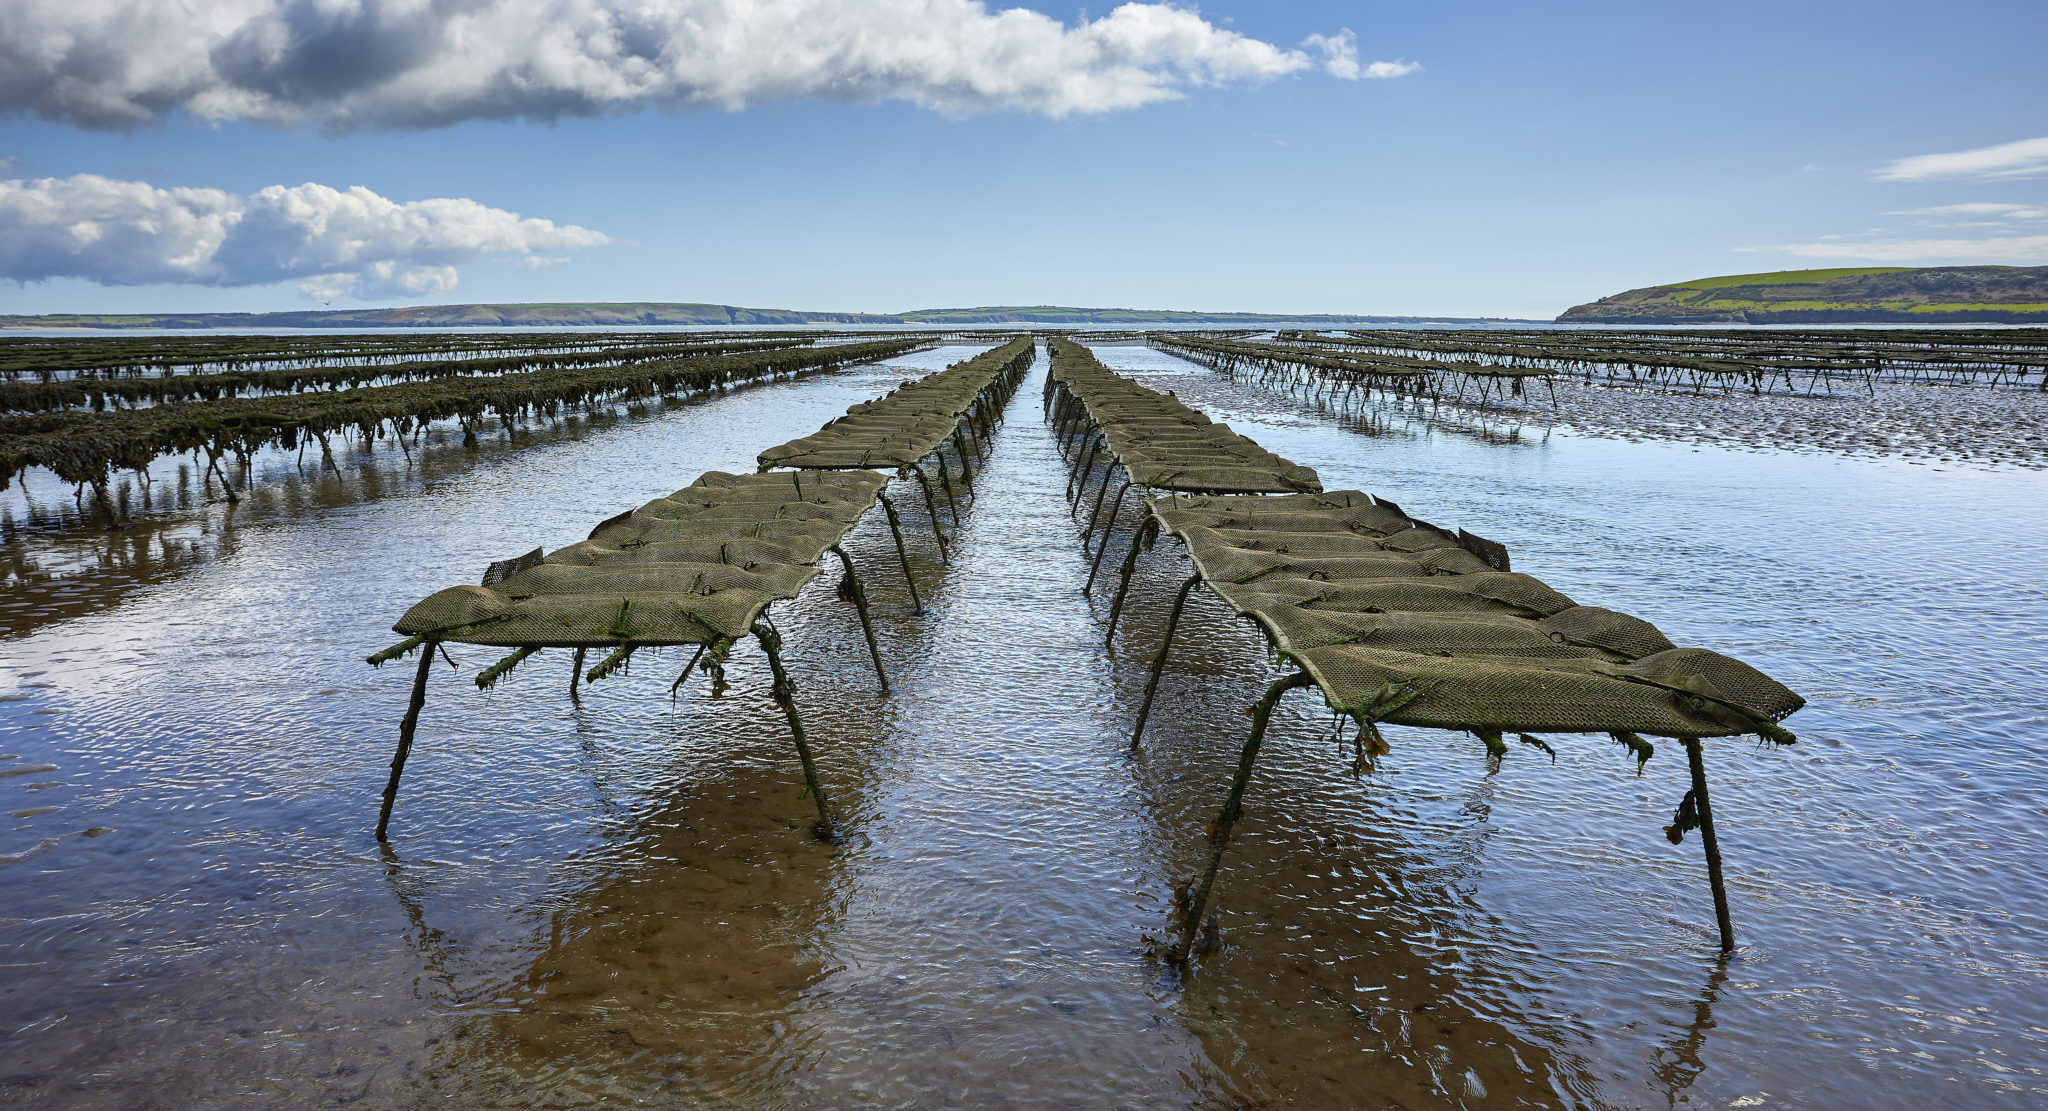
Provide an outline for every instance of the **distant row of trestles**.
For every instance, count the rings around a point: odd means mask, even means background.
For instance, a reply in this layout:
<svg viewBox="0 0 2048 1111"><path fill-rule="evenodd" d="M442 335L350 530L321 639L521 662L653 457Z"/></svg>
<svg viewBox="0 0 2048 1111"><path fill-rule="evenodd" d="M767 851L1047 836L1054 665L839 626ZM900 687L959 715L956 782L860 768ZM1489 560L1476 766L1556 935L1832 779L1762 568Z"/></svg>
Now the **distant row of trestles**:
<svg viewBox="0 0 2048 1111"><path fill-rule="evenodd" d="M333 466L337 443L394 443L407 452L435 422L453 422L468 442L489 428L558 417L564 410L672 397L868 362L944 341L996 342L1016 332L639 332L0 337L0 486L37 467L76 487L81 505L113 517L109 481L128 471L145 481L153 461L188 454L204 484L232 502L249 480L250 457L264 449L319 450L314 465ZM1554 401L1562 380L1684 391L1815 396L1873 393L1880 383L2048 390L2048 329L1621 330L1381 329L1348 331L1081 333L1073 338L1144 341L1225 373L1285 377L1315 388L1476 407Z"/></svg>

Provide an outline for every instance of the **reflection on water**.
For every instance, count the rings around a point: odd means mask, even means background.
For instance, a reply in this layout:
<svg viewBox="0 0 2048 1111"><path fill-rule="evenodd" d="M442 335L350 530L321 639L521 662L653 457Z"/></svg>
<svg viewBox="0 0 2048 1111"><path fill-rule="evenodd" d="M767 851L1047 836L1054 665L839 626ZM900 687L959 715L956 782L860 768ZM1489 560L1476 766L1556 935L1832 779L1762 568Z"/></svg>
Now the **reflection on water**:
<svg viewBox="0 0 2048 1111"><path fill-rule="evenodd" d="M1654 1055L1654 1084L1663 1091L1668 1107L1674 1108L1694 1082L1706 1069L1703 1053L1709 1031L1714 1027L1712 1007L1728 975L1728 961L1717 959L1695 1005L1690 1021L1681 1026L1673 1022L1674 1031L1670 1041Z"/></svg>
<svg viewBox="0 0 2048 1111"><path fill-rule="evenodd" d="M422 1096L435 1092L468 1103L519 1101L522 1093L547 1090L555 1099L687 1095L694 1101L767 1093L780 1039L800 995L825 972L813 940L826 925L826 879L831 847L788 834L792 800L801 789L783 742L762 718L746 751L713 751L661 810L640 814L605 852L605 863L548 913L543 949L502 986L508 1006L483 1007L434 1058ZM446 965L450 939L427 924L424 898L417 910L423 961ZM393 866L394 890L402 884L403 866Z"/></svg>
<svg viewBox="0 0 2048 1111"><path fill-rule="evenodd" d="M1146 955L1198 855L1268 667L1258 638L1204 593L1191 597L1140 757L1126 760L1126 734L1183 565L1165 542L1142 565L1129 618L1103 647L1104 590L1080 594L1089 567L1031 380L1013 403L948 566L906 521L928 614L914 615L880 519L852 533L896 695L877 697L858 623L824 580L776 612L823 775L850 824L842 846L809 839L799 772L757 652L738 646L721 698L699 680L667 693L687 653L651 652L570 702L567 653L541 653L485 695L468 678L502 653L461 647L436 674L387 852L368 835L407 684L360 664L407 602L509 553L579 539L595 521L811 428L905 375L886 367L540 430L472 454L449 442L416 460L345 459L346 482L270 458L235 511L182 492L170 468L124 530L79 528L61 488L10 505L0 612L0 800L13 818L0 853L0 1020L8 1034L0 1102L69 1107L168 1105L564 1106L613 1099L718 1107L2039 1106L2048 1087L2048 935L2031 750L2047 725L2042 477L1528 434L1498 437L1341 419L1140 347L1101 353L1345 485L1384 491L1417 513L1509 542L1517 561L1582 600L1643 613L1676 637L1754 660L1810 697L1792 751L1710 748L1741 949L1718 962L1696 843L1673 849L1658 833L1683 787L1683 760L1663 751L1645 768L1603 740L1560 742L1558 761L1520 748L1491 776L1472 738L1390 730L1395 752L1361 775L1309 695L1282 704L1218 892L1225 946L1182 985ZM967 353L951 348L898 361L930 369Z"/></svg>

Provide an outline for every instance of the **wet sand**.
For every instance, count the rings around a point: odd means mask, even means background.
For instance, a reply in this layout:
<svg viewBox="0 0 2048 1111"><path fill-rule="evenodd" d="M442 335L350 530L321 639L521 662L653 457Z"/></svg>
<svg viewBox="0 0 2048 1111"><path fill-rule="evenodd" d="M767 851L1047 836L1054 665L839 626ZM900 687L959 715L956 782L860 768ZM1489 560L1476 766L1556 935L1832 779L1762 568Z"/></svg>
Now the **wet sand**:
<svg viewBox="0 0 2048 1111"><path fill-rule="evenodd" d="M1375 416L1382 422L1431 424L1518 436L1550 430L1634 442L1664 441L1756 451L1803 452L1933 463L2048 468L2048 392L2035 389L1877 383L1871 392L1845 389L1835 395L1761 394L1673 389L1560 380L1554 393L1533 385L1525 395L1481 407L1468 403L1418 411L1413 404L1384 406ZM1375 410L1353 402L1336 407L1355 419Z"/></svg>
<svg viewBox="0 0 2048 1111"><path fill-rule="evenodd" d="M2048 467L2048 393L2035 389L2002 389L1881 383L1873 395L1844 392L1836 396L1691 394L1574 383L1557 391L1560 420L1579 433L1631 440L1657 439L1755 450L1802 451L1944 463Z"/></svg>

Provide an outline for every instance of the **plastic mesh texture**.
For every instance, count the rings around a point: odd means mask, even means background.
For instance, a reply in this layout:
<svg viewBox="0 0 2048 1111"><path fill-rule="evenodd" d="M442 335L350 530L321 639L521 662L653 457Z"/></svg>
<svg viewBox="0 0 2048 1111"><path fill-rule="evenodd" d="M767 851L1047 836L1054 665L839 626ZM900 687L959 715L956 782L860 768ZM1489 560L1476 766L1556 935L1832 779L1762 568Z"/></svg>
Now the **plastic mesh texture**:
<svg viewBox="0 0 2048 1111"><path fill-rule="evenodd" d="M1026 336L859 404L815 434L760 454L761 466L799 469L743 476L710 471L690 486L598 524L589 537L529 564L527 558L494 564L489 585L455 587L435 593L409 609L394 628L402 634L505 647L588 647L716 644L743 636L769 604L795 596L817 572L816 564L875 503L889 480L868 466L906 467L929 455L955 435L960 423L991 391L1019 380L1034 358L1034 342Z"/></svg>
<svg viewBox="0 0 2048 1111"><path fill-rule="evenodd" d="M739 639L771 602L792 598L818 572L815 564L875 503L889 479L874 471L844 471L825 474L704 475L689 487L601 524L588 540L563 548L489 586L461 586L439 591L411 607L394 628L401 634L504 647L590 647L713 644Z"/></svg>
<svg viewBox="0 0 2048 1111"><path fill-rule="evenodd" d="M1105 368L1086 347L1057 338L1050 341L1052 356L1048 390L1082 408L1086 420L1103 438L1104 448L1135 484L1157 490L1196 493L1261 493L1288 494L1321 490L1317 472L1275 454L1173 398L1141 386Z"/></svg>
<svg viewBox="0 0 2048 1111"><path fill-rule="evenodd" d="M884 396L851 406L846 415L830 422L818 432L763 451L758 456L759 467L829 470L855 468L906 468L933 454L954 436L961 422L992 387L1016 382L1035 359L1035 346L1030 337L1022 337L937 372L904 384Z"/></svg>
<svg viewBox="0 0 2048 1111"><path fill-rule="evenodd" d="M1704 649L1678 649L1649 622L1611 610L1582 606L1527 574L1499 571L1451 534L1355 490L1314 495L1165 497L1150 503L1152 518L1184 543L1203 580L1239 614L1251 619L1317 682L1331 708L1371 721L1466 730L1634 733L1701 737L1756 732L1758 720L1775 721L1803 706L1801 697L1746 664Z"/></svg>

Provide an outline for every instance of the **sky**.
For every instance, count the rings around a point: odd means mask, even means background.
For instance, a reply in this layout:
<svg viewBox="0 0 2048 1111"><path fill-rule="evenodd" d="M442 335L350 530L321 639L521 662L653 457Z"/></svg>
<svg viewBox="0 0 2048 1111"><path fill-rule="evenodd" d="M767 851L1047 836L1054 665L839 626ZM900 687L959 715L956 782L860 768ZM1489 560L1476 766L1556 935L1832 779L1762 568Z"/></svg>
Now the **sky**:
<svg viewBox="0 0 2048 1111"><path fill-rule="evenodd" d="M470 302L677 301L871 313L998 304L1543 318L1619 290L1714 275L1809 267L2048 262L2048 3L1497 3L1371 4L1277 0L1080 7L919 0L10 0L0 6L0 313L287 310Z"/></svg>

